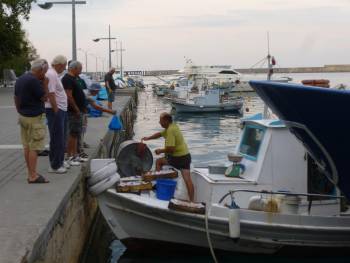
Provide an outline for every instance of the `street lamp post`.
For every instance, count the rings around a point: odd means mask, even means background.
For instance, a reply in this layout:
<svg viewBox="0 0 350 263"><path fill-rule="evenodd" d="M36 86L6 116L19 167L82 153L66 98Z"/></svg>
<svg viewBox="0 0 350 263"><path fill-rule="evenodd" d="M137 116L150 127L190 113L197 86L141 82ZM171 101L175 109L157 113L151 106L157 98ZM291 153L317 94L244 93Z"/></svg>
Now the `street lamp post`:
<svg viewBox="0 0 350 263"><path fill-rule="evenodd" d="M71 4L72 6L72 60L77 60L76 38L76 26L75 9L75 5L78 4L86 4L86 1L79 1L73 0L71 1L57 1L47 2L37 3L39 4L37 5L43 9L49 9L55 4Z"/></svg>
<svg viewBox="0 0 350 263"><path fill-rule="evenodd" d="M117 49L117 51L120 51L120 73L122 79L123 77L123 52L127 50L123 49L121 40L120 42L120 49Z"/></svg>
<svg viewBox="0 0 350 263"><path fill-rule="evenodd" d="M78 50L83 52L85 55L85 71L87 74L88 70L88 58L87 60L88 51L83 50L85 49L78 48Z"/></svg>
<svg viewBox="0 0 350 263"><path fill-rule="evenodd" d="M109 67L110 69L112 64L111 61L111 41L112 39L116 39L115 37L111 37L110 28L110 24L109 27L109 33L108 37L105 37L93 39L94 42L97 42L101 40L109 40L109 47L108 51L109 63Z"/></svg>
<svg viewBox="0 0 350 263"><path fill-rule="evenodd" d="M95 78L97 81L98 69L98 65L97 61L98 57L95 55L90 53L89 55L95 57Z"/></svg>

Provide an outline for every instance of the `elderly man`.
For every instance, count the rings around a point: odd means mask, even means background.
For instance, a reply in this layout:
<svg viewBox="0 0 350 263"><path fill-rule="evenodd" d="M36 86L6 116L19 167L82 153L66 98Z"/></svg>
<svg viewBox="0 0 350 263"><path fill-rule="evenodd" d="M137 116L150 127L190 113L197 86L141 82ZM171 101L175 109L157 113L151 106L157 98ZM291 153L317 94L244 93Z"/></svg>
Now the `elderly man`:
<svg viewBox="0 0 350 263"><path fill-rule="evenodd" d="M160 119L159 123L165 130L156 133L148 137L142 138L142 141L145 141L153 139L157 139L161 137L165 137L165 147L160 149L156 149L155 152L157 155L165 153L166 157L161 158L157 159L156 164L156 170L160 171L163 165L169 164L176 168L180 170L187 188L188 193L190 201L193 202L194 200L194 189L190 174L191 155L189 153L187 145L179 128L177 124L173 123L172 116L168 113L165 112L160 115Z"/></svg>
<svg viewBox="0 0 350 263"><path fill-rule="evenodd" d="M48 123L49 132L50 136L50 146L49 159L50 163L49 172L61 174L67 172L68 165L64 166L64 155L66 142L65 133L65 127L67 115L67 109L68 105L67 96L60 79L59 76L65 69L67 64L67 59L61 55L57 55L53 60L51 64L53 66L47 71L46 76L49 80L48 87L49 92L48 95L48 100L45 104L46 110L46 115Z"/></svg>
<svg viewBox="0 0 350 263"><path fill-rule="evenodd" d="M74 166L80 165L80 159L77 155L77 141L79 137L81 137L82 132L83 118L83 114L86 113L86 99L85 95L83 91L78 85L77 81L77 77L81 71L82 64L77 61L70 61L68 68L68 72L62 79L62 83L67 95L68 99L68 134L67 153L68 157L67 161L69 165Z"/></svg>
<svg viewBox="0 0 350 263"><path fill-rule="evenodd" d="M28 177L27 179L28 183L48 183L49 181L37 173L36 169L37 163L37 153L44 149L44 143L46 130L45 121L45 111L44 102L47 98L47 89L48 81L45 75L48 69L48 64L46 60L42 59L33 60L31 67L31 71L19 77L16 82L15 86L14 99L16 108L19 115L19 124L21 128L21 138L24 150L24 155L28 172Z"/></svg>
<svg viewBox="0 0 350 263"><path fill-rule="evenodd" d="M113 103L115 99L115 95L116 85L113 78L113 74L115 73L115 68L111 68L107 74L105 76L105 85L108 96L108 108L111 109L112 109L112 103Z"/></svg>

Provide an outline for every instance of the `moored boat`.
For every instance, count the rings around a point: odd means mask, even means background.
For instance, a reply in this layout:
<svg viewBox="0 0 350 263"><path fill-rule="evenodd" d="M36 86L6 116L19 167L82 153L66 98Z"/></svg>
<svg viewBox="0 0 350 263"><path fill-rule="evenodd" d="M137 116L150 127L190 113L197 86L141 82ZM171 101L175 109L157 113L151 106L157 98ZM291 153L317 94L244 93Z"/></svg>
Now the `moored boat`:
<svg viewBox="0 0 350 263"><path fill-rule="evenodd" d="M205 92L205 94L200 96L196 96L191 100L182 100L176 99L172 100L172 107L176 109L176 113L189 112L195 113L208 112L239 112L243 105L243 98L239 97L229 99L222 95L219 89L210 89Z"/></svg>

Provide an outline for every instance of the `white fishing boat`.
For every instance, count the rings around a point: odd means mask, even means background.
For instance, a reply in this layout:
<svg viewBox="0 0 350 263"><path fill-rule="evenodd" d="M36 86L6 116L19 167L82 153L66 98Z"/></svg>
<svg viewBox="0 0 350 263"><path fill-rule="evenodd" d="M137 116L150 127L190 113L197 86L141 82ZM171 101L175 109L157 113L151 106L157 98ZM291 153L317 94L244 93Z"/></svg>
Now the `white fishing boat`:
<svg viewBox="0 0 350 263"><path fill-rule="evenodd" d="M151 190L143 191L139 194L117 192L115 188L102 189L97 197L101 211L112 230L121 241L136 240L143 242L153 240L230 251L250 253L274 253L289 247L298 251L298 247L304 247L325 249L350 247L350 215L341 211L341 194L338 188L328 180L323 171L319 169L318 164L328 164L330 160L321 162L310 157L303 144L314 145L308 140L301 142L295 138L283 122L279 120L246 120L240 139L233 155L228 155L233 165L222 167L192 168L192 178L195 189L195 202L206 203L205 214L198 214L169 209L170 202L157 199L155 191ZM175 192L175 196L184 196L182 180L178 179L178 187ZM99 168L92 167L92 173Z"/></svg>
<svg viewBox="0 0 350 263"><path fill-rule="evenodd" d="M186 112L198 113L205 112L231 112L233 111L240 112L243 105L243 99L240 97L232 98L230 99L221 94L220 89L208 89L204 94L200 96L196 96L191 99L186 100L176 99L171 101L173 107L177 113Z"/></svg>

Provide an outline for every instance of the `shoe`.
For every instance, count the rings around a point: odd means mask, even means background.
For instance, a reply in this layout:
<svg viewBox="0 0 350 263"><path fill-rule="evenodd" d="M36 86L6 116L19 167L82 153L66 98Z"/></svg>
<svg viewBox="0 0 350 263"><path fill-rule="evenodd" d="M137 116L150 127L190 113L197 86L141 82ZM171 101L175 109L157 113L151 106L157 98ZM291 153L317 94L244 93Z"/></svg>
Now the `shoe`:
<svg viewBox="0 0 350 263"><path fill-rule="evenodd" d="M76 157L72 156L70 157L69 157L67 161L70 166L79 166L80 164L80 162Z"/></svg>
<svg viewBox="0 0 350 263"><path fill-rule="evenodd" d="M49 166L48 172L51 173L62 174L67 172L67 169L66 168L62 166L63 167L57 168L59 169L54 169L50 167Z"/></svg>
<svg viewBox="0 0 350 263"><path fill-rule="evenodd" d="M64 168L69 169L70 167L70 163L69 165L68 161L64 161L63 166Z"/></svg>
<svg viewBox="0 0 350 263"><path fill-rule="evenodd" d="M87 162L89 158L89 157L86 153L82 152L83 153L79 154L80 155L76 157L78 158L80 162Z"/></svg>

